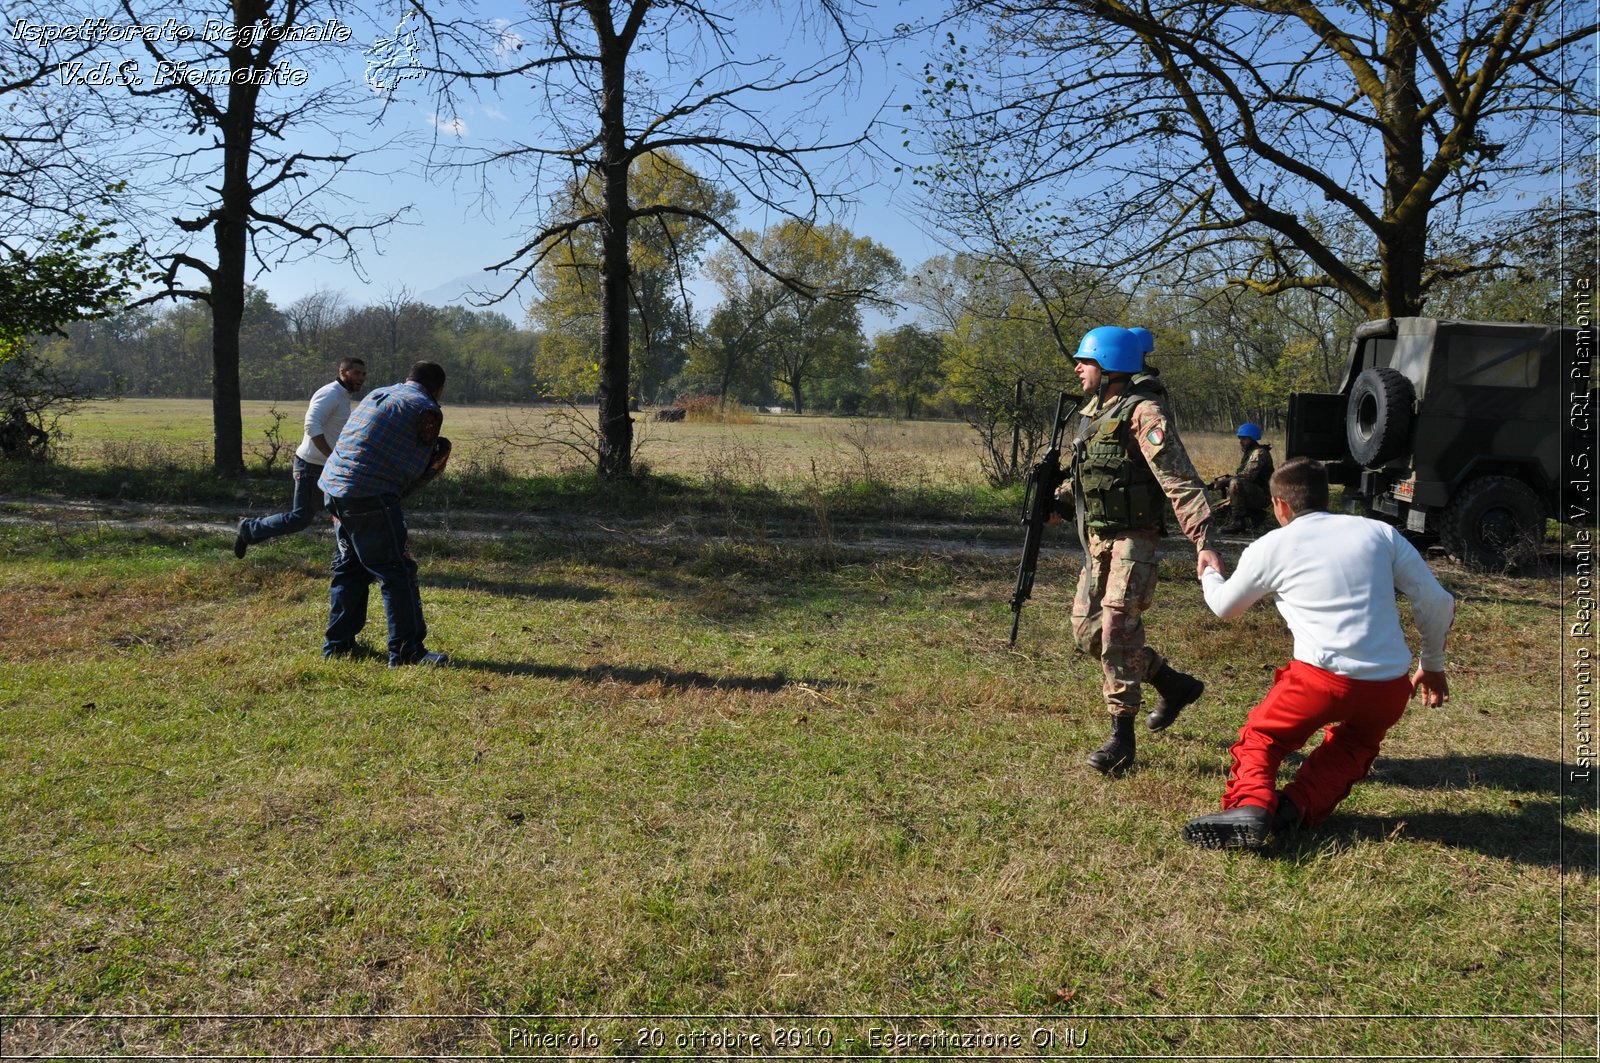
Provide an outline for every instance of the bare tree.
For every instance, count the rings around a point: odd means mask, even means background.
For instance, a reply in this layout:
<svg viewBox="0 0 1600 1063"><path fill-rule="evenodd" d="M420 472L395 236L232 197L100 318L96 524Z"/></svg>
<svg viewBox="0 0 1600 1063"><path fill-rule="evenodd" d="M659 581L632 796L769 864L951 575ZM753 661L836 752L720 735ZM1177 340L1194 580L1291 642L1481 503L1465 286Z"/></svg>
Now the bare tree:
<svg viewBox="0 0 1600 1063"><path fill-rule="evenodd" d="M167 139L135 156L146 168L166 170L166 186L186 194L172 209L177 234L158 255L164 288L161 296L194 299L208 306L212 316L212 385L215 469L222 476L244 471L240 397L240 332L247 281L285 262L324 251L351 257L357 250L356 240L391 223L396 214L356 222L333 219L334 180L362 154L345 143L340 122L374 102L359 82L328 71L361 8L334 0L175 0L148 4L119 0L132 25L186 27L190 34L151 34L140 41L148 60L127 90L141 103L140 121L165 131ZM203 234L210 236L210 251L193 246Z"/></svg>
<svg viewBox="0 0 1600 1063"><path fill-rule="evenodd" d="M1560 164L1557 133L1566 119L1594 112L1593 91L1577 74L1592 66L1596 24L1555 0L1414 0L969 0L958 15L987 32L982 46L967 46L952 32L947 55L929 67L928 114L937 159L923 170L940 215L966 231L982 233L999 209L1036 243L1071 261L1133 276L1220 261L1227 281L1270 295L1300 289L1338 290L1370 317L1419 313L1432 287L1466 273L1506 265L1484 236L1483 218L1514 193L1534 187Z"/></svg>
<svg viewBox="0 0 1600 1063"><path fill-rule="evenodd" d="M107 312L137 284L135 249L112 250L119 242L111 227L112 201L122 187L116 173L91 149L105 138L105 128L79 102L65 81L95 53L95 40L52 40L51 31L65 22L70 10L59 5L20 0L8 6L9 23L0 37L0 207L0 362L22 353L31 335L59 331L63 323Z"/></svg>
<svg viewBox="0 0 1600 1063"><path fill-rule="evenodd" d="M511 274L504 295L582 229L598 228L601 243L600 438L599 475L619 479L632 471L629 356L630 226L672 216L709 226L741 249L745 245L713 213L673 201L634 205L629 180L638 161L656 153L674 153L708 180L736 190L746 205L810 219L844 188L814 182L810 166L863 136L830 142L817 115L845 91L860 39L843 0L817 0L800 6L757 0L730 0L718 6L696 0L594 0L535 4L526 21L489 23L448 15L444 4L413 2L427 8L422 19L439 58L431 71L442 78L440 123L452 123L457 94L479 84L533 88L541 127L521 142L499 146L480 160L486 165L511 165L526 174L530 200L540 212L531 234L493 269ZM788 20L798 36L784 55L741 50L736 28L741 19ZM543 210L554 189L575 179L595 179L601 191L592 210L555 218Z"/></svg>
<svg viewBox="0 0 1600 1063"><path fill-rule="evenodd" d="M331 333L350 315L342 293L319 288L289 304L284 312L298 353L307 359L319 363L326 360L325 348Z"/></svg>

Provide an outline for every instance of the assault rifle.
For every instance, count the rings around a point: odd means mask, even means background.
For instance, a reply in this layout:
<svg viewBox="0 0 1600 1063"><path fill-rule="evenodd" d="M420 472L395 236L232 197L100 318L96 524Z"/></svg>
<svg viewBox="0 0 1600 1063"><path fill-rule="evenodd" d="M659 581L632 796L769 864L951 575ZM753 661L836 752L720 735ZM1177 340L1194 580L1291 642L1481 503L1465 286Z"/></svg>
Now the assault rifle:
<svg viewBox="0 0 1600 1063"><path fill-rule="evenodd" d="M1023 551L1011 604L1014 616L1009 645L1014 646L1019 628L1022 606L1031 596L1044 528L1057 506L1056 492L1066 476L1061 464L1062 446L1067 418L1072 409L1067 392L1062 392L1059 398L1048 449L1029 471L1026 481L1022 521L1026 528Z"/></svg>

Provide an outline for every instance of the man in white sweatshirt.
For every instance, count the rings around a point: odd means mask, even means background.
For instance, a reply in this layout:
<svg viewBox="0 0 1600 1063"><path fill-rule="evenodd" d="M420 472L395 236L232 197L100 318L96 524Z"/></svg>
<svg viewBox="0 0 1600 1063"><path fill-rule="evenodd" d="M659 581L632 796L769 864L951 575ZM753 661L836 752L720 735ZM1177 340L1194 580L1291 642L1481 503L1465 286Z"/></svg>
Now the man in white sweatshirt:
<svg viewBox="0 0 1600 1063"><path fill-rule="evenodd" d="M290 510L260 518L245 518L239 522L233 547L236 558L244 558L248 547L270 539L304 530L323 508L323 494L317 482L321 471L351 413L354 394L363 386L367 373L365 361L357 357L346 357L339 362L336 379L313 393L304 420L304 435L292 462L294 488Z"/></svg>
<svg viewBox="0 0 1600 1063"><path fill-rule="evenodd" d="M1272 512L1280 526L1246 548L1229 579L1209 567L1200 577L1207 605L1223 620L1235 618L1270 593L1294 636L1293 661L1277 671L1273 688L1250 713L1234 746L1222 811L1194 819L1183 827L1184 839L1203 848L1259 848L1272 832L1319 824L1369 771L1386 733L1399 720L1414 692L1432 707L1450 700L1443 647L1454 616L1454 598L1440 586L1420 554L1391 526L1367 518L1329 513L1327 470L1315 461L1298 457L1276 470L1270 482ZM1278 765L1323 726L1327 734L1282 792L1275 789ZM1414 676L1395 599L1396 590L1408 595L1421 642L1420 659Z"/></svg>

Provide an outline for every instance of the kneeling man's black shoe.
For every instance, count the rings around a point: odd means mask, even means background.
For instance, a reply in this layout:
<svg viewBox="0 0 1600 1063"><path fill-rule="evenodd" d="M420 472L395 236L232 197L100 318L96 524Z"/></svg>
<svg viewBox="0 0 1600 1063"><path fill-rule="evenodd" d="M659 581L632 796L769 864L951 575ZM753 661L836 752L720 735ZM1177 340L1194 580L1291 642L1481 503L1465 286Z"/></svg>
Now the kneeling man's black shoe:
<svg viewBox="0 0 1600 1063"><path fill-rule="evenodd" d="M1265 845L1272 826L1272 815L1264 808L1252 805L1241 805L1233 808L1193 819L1183 827L1182 834L1187 842L1207 849L1260 848Z"/></svg>
<svg viewBox="0 0 1600 1063"><path fill-rule="evenodd" d="M1301 824L1302 812L1296 804L1280 792L1278 796L1278 804L1271 821L1271 833L1288 833L1299 830Z"/></svg>

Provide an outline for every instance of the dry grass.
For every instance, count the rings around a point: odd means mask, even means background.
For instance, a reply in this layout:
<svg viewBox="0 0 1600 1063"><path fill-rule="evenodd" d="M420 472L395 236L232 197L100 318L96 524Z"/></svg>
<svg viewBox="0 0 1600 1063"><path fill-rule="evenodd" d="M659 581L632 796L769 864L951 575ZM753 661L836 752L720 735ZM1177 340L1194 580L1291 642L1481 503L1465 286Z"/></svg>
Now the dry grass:
<svg viewBox="0 0 1600 1063"><path fill-rule="evenodd" d="M1595 807L1560 795L1553 681L1538 634L1558 624L1547 585L1443 572L1460 597L1461 682L1449 707L1410 713L1335 822L1259 860L1193 851L1176 837L1180 823L1216 802L1230 732L1289 648L1279 620L1265 609L1230 627L1207 620L1174 562L1166 566L1151 638L1212 686L1168 734L1142 741L1140 770L1109 783L1081 763L1102 733L1097 672L1067 644L1070 556L1051 554L1018 651L1004 649L1010 560L848 556L706 544L569 548L524 540L520 560L429 537L418 541L434 638L458 666L425 674L315 658L326 593L315 544L296 539L241 566L216 542L198 555L177 540L71 542L9 531L0 604L40 639L3 629L0 802L6 837L0 990L8 1011L503 1015L501 1019L9 1023L11 1051L383 1052L401 1054L507 1051L514 1025L632 1039L642 1027L678 1037L715 1020L554 1020L544 1014L1025 1013L1035 1020L806 1020L841 1040L883 1025L905 1032L1087 1028L1093 1052L1245 1055L1547 1053L1593 1040L1592 1021L1439 1019L1356 1022L1321 1015L1541 1015L1580 1010L1595 970L1593 943L1561 932L1563 912L1594 892L1593 869L1560 855L1596 838ZM1154 1015L1279 1015L1198 1021ZM125 628L174 638L119 640ZM738 1021L769 1036L776 1021ZM81 638L55 621L78 616Z"/></svg>
<svg viewBox="0 0 1600 1063"><path fill-rule="evenodd" d="M1015 557L938 550L859 554L820 536L814 542L545 534L506 524L495 538L432 533L416 537L432 641L455 665L427 673L316 657L326 606L326 543L302 536L232 559L226 537L54 525L0 530L0 999L6 1053L541 1054L536 1034L600 1038L585 1054L688 1054L695 1031L728 1029L767 1043L791 1027L826 1054L897 1054L878 1030L918 1037L948 1032L1022 1038L1019 1054L1178 1058L1587 1056L1596 1041L1596 801L1568 778L1560 587L1550 579L1481 576L1437 566L1461 603L1452 643L1453 701L1405 717L1374 770L1326 826L1255 857L1192 851L1177 828L1218 801L1230 738L1291 648L1280 619L1265 605L1226 626L1208 616L1182 559L1164 560L1150 639L1208 683L1207 695L1162 736L1141 735L1139 769L1111 782L1082 763L1104 734L1097 666L1072 650L1068 618L1075 556L1053 539L1016 649L1005 647ZM685 469L732 484L947 476L960 427L766 417L753 426L661 425L648 445L677 442ZM322 1015L346 1018L49 1019L43 1015ZM457 440L475 438L471 411L451 410Z"/></svg>
<svg viewBox="0 0 1600 1063"><path fill-rule="evenodd" d="M638 458L658 472L699 477L708 470L750 469L750 483L790 482L851 476L955 485L982 482L976 438L962 423L738 413L664 423L640 414L634 430L643 439ZM131 400L87 406L66 423L69 438L62 454L67 462L207 468L212 416L208 400ZM563 413L558 407L477 407L446 403L447 432L456 444L454 462L496 467L511 475L558 472L570 466L572 458L558 447L531 445L561 434L551 422ZM1184 439L1199 472L1206 479L1237 467L1237 441L1221 433L1189 432ZM266 446L261 433L272 424L269 402L243 403L246 446L257 459Z"/></svg>
<svg viewBox="0 0 1600 1063"><path fill-rule="evenodd" d="M685 412L685 420L690 422L727 425L756 423L755 413L738 404L720 402L715 396L697 396L683 400L679 405Z"/></svg>

